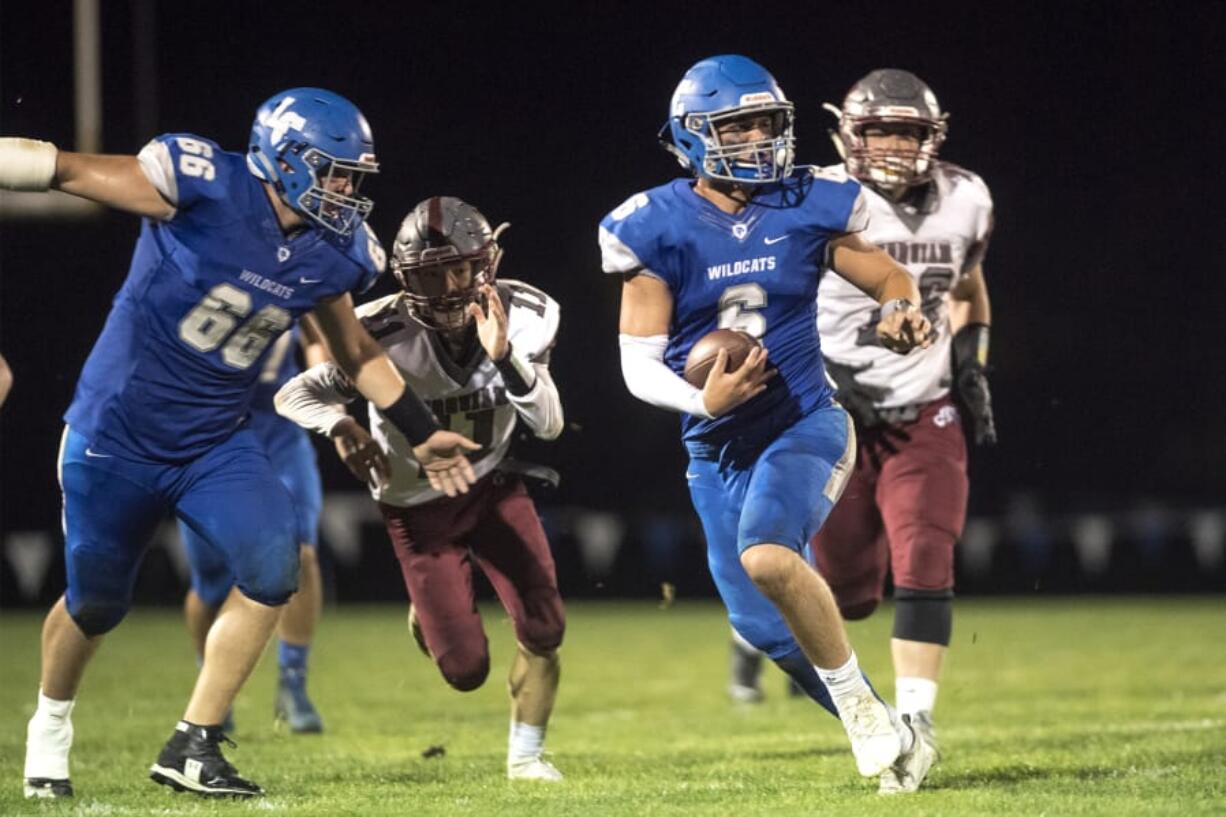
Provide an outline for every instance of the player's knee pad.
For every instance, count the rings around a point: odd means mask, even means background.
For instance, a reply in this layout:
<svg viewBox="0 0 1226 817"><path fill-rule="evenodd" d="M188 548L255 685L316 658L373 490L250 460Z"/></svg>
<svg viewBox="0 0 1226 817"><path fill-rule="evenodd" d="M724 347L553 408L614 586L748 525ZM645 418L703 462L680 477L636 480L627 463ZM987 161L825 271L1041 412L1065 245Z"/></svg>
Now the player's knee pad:
<svg viewBox="0 0 1226 817"><path fill-rule="evenodd" d="M460 648L449 650L436 658L436 664L447 683L454 689L464 692L474 690L482 686L489 674L490 665L488 649Z"/></svg>
<svg viewBox="0 0 1226 817"><path fill-rule="evenodd" d="M88 637L103 635L116 627L126 615L130 605L126 602L91 601L73 605L69 610L70 616L80 630Z"/></svg>
<svg viewBox="0 0 1226 817"><path fill-rule="evenodd" d="M270 606L278 606L286 603L298 587L299 571L299 546L287 530L277 543L267 543L263 547L245 550L235 566L236 584L244 595L257 602Z"/></svg>
<svg viewBox="0 0 1226 817"><path fill-rule="evenodd" d="M893 635L896 639L936 644L947 647L950 642L952 631L952 607L953 593L952 588L936 590L923 590L896 586L894 596L896 601Z"/></svg>

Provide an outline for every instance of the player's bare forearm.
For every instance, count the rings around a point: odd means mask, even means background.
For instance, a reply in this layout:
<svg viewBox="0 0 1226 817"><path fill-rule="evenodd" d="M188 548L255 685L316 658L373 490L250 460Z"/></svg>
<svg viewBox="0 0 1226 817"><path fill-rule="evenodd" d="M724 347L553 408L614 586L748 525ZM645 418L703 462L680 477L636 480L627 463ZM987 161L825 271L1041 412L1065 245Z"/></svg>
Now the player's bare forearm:
<svg viewBox="0 0 1226 817"><path fill-rule="evenodd" d="M977 265L967 277L962 280L951 290L950 313L950 322L951 332L955 334L966 325L974 323L991 325L991 309L989 296L981 265Z"/></svg>
<svg viewBox="0 0 1226 817"><path fill-rule="evenodd" d="M305 315L300 320L300 342L307 368L311 368L322 363L329 361L331 357L318 327L311 315Z"/></svg>
<svg viewBox="0 0 1226 817"><path fill-rule="evenodd" d="M354 313L351 296L346 294L318 304L312 317L334 360L363 396L380 408L385 408L396 402L403 394L407 385L379 344L367 332Z"/></svg>
<svg viewBox="0 0 1226 817"><path fill-rule="evenodd" d="M53 188L127 212L160 220L165 220L174 216L175 208L166 201L146 176L135 156L87 154L60 151L56 159L56 171L52 184Z"/></svg>
<svg viewBox="0 0 1226 817"><path fill-rule="evenodd" d="M883 250L868 242L855 232L842 236L830 242L832 250L831 262L833 270L874 299L883 304L896 299L902 299L918 305L920 301L920 294L911 275Z"/></svg>

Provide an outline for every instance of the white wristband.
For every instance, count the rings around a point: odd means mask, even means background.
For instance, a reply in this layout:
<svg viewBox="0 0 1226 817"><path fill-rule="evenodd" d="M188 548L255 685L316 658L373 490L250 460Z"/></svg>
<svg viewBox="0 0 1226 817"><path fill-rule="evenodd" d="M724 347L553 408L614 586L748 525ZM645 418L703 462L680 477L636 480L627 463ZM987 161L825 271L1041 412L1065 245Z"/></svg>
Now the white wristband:
<svg viewBox="0 0 1226 817"><path fill-rule="evenodd" d="M49 189L55 175L58 151L54 144L44 141L14 137L0 138L0 188L18 191L43 192Z"/></svg>

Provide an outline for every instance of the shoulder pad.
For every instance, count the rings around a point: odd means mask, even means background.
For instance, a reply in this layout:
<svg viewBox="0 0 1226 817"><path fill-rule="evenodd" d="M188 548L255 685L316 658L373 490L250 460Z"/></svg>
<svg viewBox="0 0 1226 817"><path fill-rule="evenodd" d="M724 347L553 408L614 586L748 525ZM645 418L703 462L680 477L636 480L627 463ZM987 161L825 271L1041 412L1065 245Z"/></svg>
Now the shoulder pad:
<svg viewBox="0 0 1226 817"><path fill-rule="evenodd" d="M992 204L991 194L985 182L975 173L951 162L940 161L938 166L948 179L951 193L955 190L959 192L966 191L972 195L980 204L990 208Z"/></svg>
<svg viewBox="0 0 1226 817"><path fill-rule="evenodd" d="M359 281L352 291L360 294L367 291L375 284L386 269L386 254L377 236L369 224L363 222L360 229L354 234L353 239L344 250L344 254L360 268Z"/></svg>
<svg viewBox="0 0 1226 817"><path fill-rule="evenodd" d="M560 306L556 301L540 289L514 279L499 279L497 288L508 317L508 338L519 351L531 362L547 359L547 354L554 344L560 320Z"/></svg>
<svg viewBox="0 0 1226 817"><path fill-rule="evenodd" d="M362 323L370 329L369 323L383 323L388 319L400 316L400 309L396 308L400 293L394 292L387 296L360 304L352 309Z"/></svg>
<svg viewBox="0 0 1226 817"><path fill-rule="evenodd" d="M602 270L607 273L627 273L653 267L656 262L655 255L661 244L662 233L667 230L669 222L660 212L663 200L671 194L670 185L664 185L648 191L636 193L611 211L601 220L599 230L599 242L602 254Z"/></svg>

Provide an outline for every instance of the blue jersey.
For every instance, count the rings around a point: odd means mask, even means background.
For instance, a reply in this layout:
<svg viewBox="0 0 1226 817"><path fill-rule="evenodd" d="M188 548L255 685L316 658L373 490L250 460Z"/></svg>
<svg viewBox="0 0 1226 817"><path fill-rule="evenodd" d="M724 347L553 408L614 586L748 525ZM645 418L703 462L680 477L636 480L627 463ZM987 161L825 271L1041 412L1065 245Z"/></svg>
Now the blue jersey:
<svg viewBox="0 0 1226 817"><path fill-rule="evenodd" d="M679 179L630 198L601 221L600 232L604 271L611 273L640 272L658 277L669 287L674 303L665 363L680 375L692 344L716 328L738 329L761 339L769 351L769 363L779 370L764 392L714 421L690 415L682 416L683 437L692 452L717 448L736 437L749 444L764 442L809 413L830 404L832 393L825 377L816 325L816 294L830 239L862 229L868 224L861 186L850 178L803 166L783 182L760 191L739 214L729 215L693 191L693 180Z"/></svg>
<svg viewBox="0 0 1226 817"><path fill-rule="evenodd" d="M306 437L306 431L292 421L280 416L276 411L274 404L274 396L282 386L301 371L297 356L300 332L296 326L276 339L261 369L250 406L252 427L271 454L274 447L283 447L293 444L298 437Z"/></svg>
<svg viewBox="0 0 1226 817"><path fill-rule="evenodd" d="M365 225L348 244L334 243L312 228L287 237L282 231L262 183L249 173L243 155L222 151L215 143L190 134L158 136L139 154L143 171L177 211L167 222L144 219L127 278L114 301L106 323L82 371L66 422L102 453L177 463L197 457L232 434L247 414L267 355L277 339L300 317L323 299L368 289L383 269L384 253L372 231Z"/></svg>

